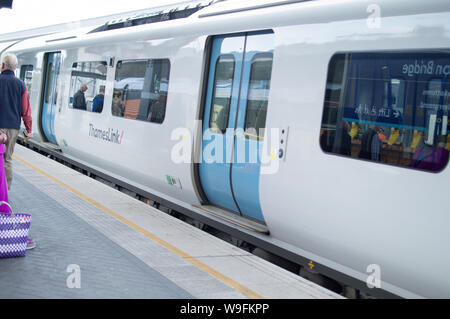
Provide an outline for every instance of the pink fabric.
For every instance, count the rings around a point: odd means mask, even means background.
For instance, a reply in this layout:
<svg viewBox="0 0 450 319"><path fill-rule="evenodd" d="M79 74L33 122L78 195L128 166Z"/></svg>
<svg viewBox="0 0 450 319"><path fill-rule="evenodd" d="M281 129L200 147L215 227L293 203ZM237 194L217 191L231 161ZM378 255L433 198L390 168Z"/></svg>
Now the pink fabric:
<svg viewBox="0 0 450 319"><path fill-rule="evenodd" d="M8 200L8 194L6 178L4 167L4 164L3 155L6 150L4 144L0 144L0 201L10 202ZM0 213L3 213L10 214L9 206L5 205L1 205L0 208Z"/></svg>
<svg viewBox="0 0 450 319"><path fill-rule="evenodd" d="M27 91L27 87L25 85L25 90L22 96L22 117L27 131L30 135L32 132L32 122L31 109L29 99L29 95Z"/></svg>

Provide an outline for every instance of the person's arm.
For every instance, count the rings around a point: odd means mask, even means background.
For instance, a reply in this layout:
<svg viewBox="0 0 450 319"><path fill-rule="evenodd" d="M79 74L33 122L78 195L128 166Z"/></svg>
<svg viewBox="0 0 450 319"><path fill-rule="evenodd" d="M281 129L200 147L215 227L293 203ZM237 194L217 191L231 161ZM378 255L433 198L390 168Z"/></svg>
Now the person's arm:
<svg viewBox="0 0 450 319"><path fill-rule="evenodd" d="M26 128L28 135L26 138L30 138L32 134L32 123L31 108L29 100L29 96L27 91L27 87L25 85L25 89L24 92L22 96L22 118Z"/></svg>

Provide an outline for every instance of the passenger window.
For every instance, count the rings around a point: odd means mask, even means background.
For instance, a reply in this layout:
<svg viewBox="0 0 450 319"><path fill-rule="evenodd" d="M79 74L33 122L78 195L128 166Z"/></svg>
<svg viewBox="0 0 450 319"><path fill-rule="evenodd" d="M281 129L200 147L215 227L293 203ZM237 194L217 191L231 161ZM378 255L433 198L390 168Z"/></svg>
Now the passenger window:
<svg viewBox="0 0 450 319"><path fill-rule="evenodd" d="M252 62L248 92L245 125L245 136L250 139L262 140L264 137L268 99L270 89L270 85L272 65L273 54L269 53L261 53L255 55Z"/></svg>
<svg viewBox="0 0 450 319"><path fill-rule="evenodd" d="M226 54L219 57L216 64L214 84L214 88L210 118L209 124L212 132L219 133L225 133L228 124L232 90L235 66L235 60L233 55Z"/></svg>
<svg viewBox="0 0 450 319"><path fill-rule="evenodd" d="M20 69L20 79L26 83L28 93L30 94L31 90L32 78L33 65L22 65Z"/></svg>
<svg viewBox="0 0 450 319"><path fill-rule="evenodd" d="M112 115L132 119L156 123L162 123L165 117L167 96L168 92L170 67L170 63L168 59L149 59L147 60L130 60L120 61L117 63L112 104Z"/></svg>
<svg viewBox="0 0 450 319"><path fill-rule="evenodd" d="M449 129L450 89L447 78L450 73L450 53L433 53L348 53L334 55L329 64L320 137L321 148L326 152L388 164L434 172L444 170L449 158L450 142Z"/></svg>
<svg viewBox="0 0 450 319"><path fill-rule="evenodd" d="M70 87L70 98L69 105L73 108L93 112L101 113L103 109L103 104L105 91L107 67L107 63L103 61L96 62L79 62L73 63L72 67Z"/></svg>
<svg viewBox="0 0 450 319"><path fill-rule="evenodd" d="M46 103L50 103L50 102L51 95L53 91L53 86L54 68L54 64L52 61L49 65L48 72L47 71L48 76L46 85L45 102Z"/></svg>

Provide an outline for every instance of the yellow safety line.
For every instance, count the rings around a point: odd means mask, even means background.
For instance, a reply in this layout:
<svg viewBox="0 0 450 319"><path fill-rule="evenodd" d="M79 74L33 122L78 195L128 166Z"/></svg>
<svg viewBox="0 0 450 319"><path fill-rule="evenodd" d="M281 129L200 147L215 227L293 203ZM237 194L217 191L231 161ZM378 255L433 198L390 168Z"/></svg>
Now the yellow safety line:
<svg viewBox="0 0 450 319"><path fill-rule="evenodd" d="M132 222L96 201L78 191L49 174L43 171L13 154L13 158L36 171L75 194L89 202L93 205L100 209L149 238L160 245L174 253L204 271L252 299L263 299L263 297L216 270L212 268L169 243Z"/></svg>

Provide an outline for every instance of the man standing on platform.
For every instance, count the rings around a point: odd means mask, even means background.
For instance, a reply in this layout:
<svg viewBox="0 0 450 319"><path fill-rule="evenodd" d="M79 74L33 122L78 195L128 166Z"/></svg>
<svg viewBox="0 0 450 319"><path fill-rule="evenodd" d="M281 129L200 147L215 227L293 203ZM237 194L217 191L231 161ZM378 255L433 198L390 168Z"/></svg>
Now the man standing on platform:
<svg viewBox="0 0 450 319"><path fill-rule="evenodd" d="M32 121L29 97L25 83L16 77L14 72L18 65L17 57L13 54L7 53L1 57L0 92L0 132L6 134L7 138L5 145L6 150L3 155L5 164L5 172L8 191L10 191L13 177L12 156L20 128L22 118L26 128L25 137L29 139L32 135ZM35 241L30 237L27 238L27 249L31 249L36 247Z"/></svg>
<svg viewBox="0 0 450 319"><path fill-rule="evenodd" d="M7 53L2 56L1 63L0 86L0 132L7 134L6 151L4 154L5 168L8 189L10 191L13 177L12 157L22 118L27 131L26 138L30 138L32 130L32 121L29 97L25 83L16 77L14 72L18 64L17 57L13 54Z"/></svg>

